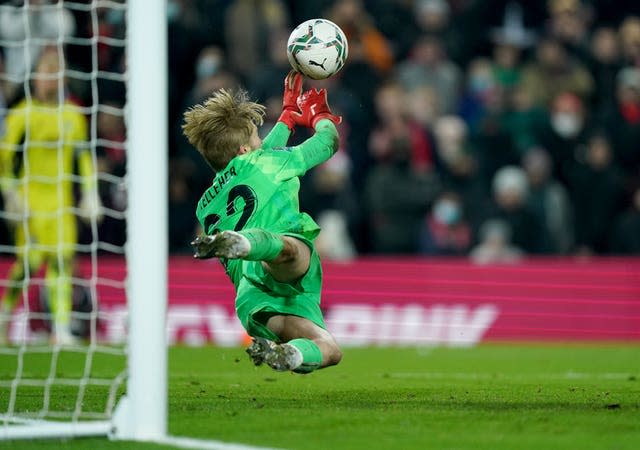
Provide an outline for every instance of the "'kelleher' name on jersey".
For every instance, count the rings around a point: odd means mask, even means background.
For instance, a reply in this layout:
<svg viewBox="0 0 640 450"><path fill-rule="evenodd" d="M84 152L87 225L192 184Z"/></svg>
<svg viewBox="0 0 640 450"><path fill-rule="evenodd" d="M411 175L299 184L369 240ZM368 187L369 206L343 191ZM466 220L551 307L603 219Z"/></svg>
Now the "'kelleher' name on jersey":
<svg viewBox="0 0 640 450"><path fill-rule="evenodd" d="M237 175L235 168L233 166L218 175L214 180L212 185L204 194L200 202L200 208L205 208L217 195L222 189L224 185L228 183L233 177Z"/></svg>

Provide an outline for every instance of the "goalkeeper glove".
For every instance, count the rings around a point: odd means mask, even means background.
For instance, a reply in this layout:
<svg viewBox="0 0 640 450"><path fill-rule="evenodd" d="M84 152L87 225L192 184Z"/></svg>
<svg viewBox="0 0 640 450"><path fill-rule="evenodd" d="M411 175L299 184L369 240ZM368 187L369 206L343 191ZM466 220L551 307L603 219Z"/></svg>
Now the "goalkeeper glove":
<svg viewBox="0 0 640 450"><path fill-rule="evenodd" d="M326 89L311 89L298 97L297 104L301 112L297 117L297 124L312 128L315 128L316 123L320 120L327 119L337 125L341 123L342 117L333 114L327 102L327 93Z"/></svg>
<svg viewBox="0 0 640 450"><path fill-rule="evenodd" d="M302 91L302 86L303 78L300 73L293 70L289 72L284 81L283 105L283 109L278 121L285 123L290 130L292 131L297 121L296 118L299 114L297 100Z"/></svg>
<svg viewBox="0 0 640 450"><path fill-rule="evenodd" d="M94 220L99 223L103 220L102 203L99 195L97 189L88 189L84 191L79 204L79 214L83 221L90 224Z"/></svg>

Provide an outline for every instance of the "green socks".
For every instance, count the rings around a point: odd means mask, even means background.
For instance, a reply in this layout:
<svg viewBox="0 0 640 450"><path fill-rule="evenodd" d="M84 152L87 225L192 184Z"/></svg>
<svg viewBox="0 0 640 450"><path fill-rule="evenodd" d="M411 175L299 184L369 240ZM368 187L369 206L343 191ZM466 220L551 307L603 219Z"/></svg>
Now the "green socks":
<svg viewBox="0 0 640 450"><path fill-rule="evenodd" d="M270 261L276 258L280 253L284 247L284 243L280 235L256 228L252 228L238 232L249 240L251 247L248 255L242 259L256 261Z"/></svg>
<svg viewBox="0 0 640 450"><path fill-rule="evenodd" d="M303 359L302 363L300 366L293 370L293 372L304 374L312 372L320 367L322 362L322 354L318 346L311 340L304 338L298 338L287 342L301 352Z"/></svg>

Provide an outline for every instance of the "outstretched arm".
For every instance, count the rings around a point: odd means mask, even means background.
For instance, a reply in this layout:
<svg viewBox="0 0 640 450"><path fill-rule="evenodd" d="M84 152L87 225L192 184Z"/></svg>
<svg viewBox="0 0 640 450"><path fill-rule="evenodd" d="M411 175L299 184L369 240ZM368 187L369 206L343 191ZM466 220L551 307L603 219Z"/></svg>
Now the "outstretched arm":
<svg viewBox="0 0 640 450"><path fill-rule="evenodd" d="M296 123L296 119L300 114L298 109L297 100L302 91L302 74L291 70L287 75L284 81L283 104L283 109L277 123L263 141L263 148L284 147L287 142Z"/></svg>
<svg viewBox="0 0 640 450"><path fill-rule="evenodd" d="M263 138L262 148L267 149L286 146L286 145L291 134L291 130L282 122L277 122L276 124L264 139Z"/></svg>
<svg viewBox="0 0 640 450"><path fill-rule="evenodd" d="M297 124L306 126L315 129L315 134L300 145L292 148L291 156L278 175L279 179L286 179L296 176L300 176L310 169L329 159L339 148L338 133L335 125L341 123L342 118L333 114L328 104L326 89L316 90L312 89L299 96L297 103L301 113L295 115Z"/></svg>
<svg viewBox="0 0 640 450"><path fill-rule="evenodd" d="M321 120L317 122L314 135L299 145L290 149L289 157L275 177L279 179L284 180L303 175L312 168L328 160L338 149L338 133L334 124L329 120Z"/></svg>

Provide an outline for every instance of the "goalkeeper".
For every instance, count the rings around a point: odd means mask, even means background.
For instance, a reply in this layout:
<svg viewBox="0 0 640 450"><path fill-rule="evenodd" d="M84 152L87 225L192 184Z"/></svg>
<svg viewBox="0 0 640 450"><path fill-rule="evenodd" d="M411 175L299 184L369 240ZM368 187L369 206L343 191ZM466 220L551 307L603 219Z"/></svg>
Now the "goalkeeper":
<svg viewBox="0 0 640 450"><path fill-rule="evenodd" d="M5 215L13 227L16 250L16 260L9 272L9 283L0 302L0 341L6 342L10 314L16 305L27 269L31 278L46 264L46 284L52 319L52 342L60 344L73 343L74 339L70 331L70 317L72 306L72 274L77 235L76 217L73 213L74 197L72 178L76 160L82 180L82 196L80 212L84 219L99 219L100 201L96 189L93 163L90 150L79 148L87 142L87 121L77 107L62 98L59 85L59 77L63 62L60 52L47 49L37 63L37 73L33 83L33 97L25 99L8 111L4 136L0 138L0 186L4 199Z"/></svg>
<svg viewBox="0 0 640 450"><path fill-rule="evenodd" d="M257 127L263 124L264 107L248 100L246 92L219 90L203 103L185 112L184 133L216 173L212 186L201 196L196 213L205 233L191 242L197 258L219 257L236 289L235 308L240 321L254 341L246 351L256 365L265 363L275 370L305 373L338 363L343 356L334 338L326 329L320 306L322 274L321 264L313 243L320 229L308 214L299 212L298 192L300 185L299 177L312 168L330 158L338 148L338 135L335 125L342 119L332 113L328 105L325 90L310 90L302 95L302 75L292 71L286 76L282 115L263 142L258 136ZM315 129L315 134L297 147L285 147L296 124Z"/></svg>

